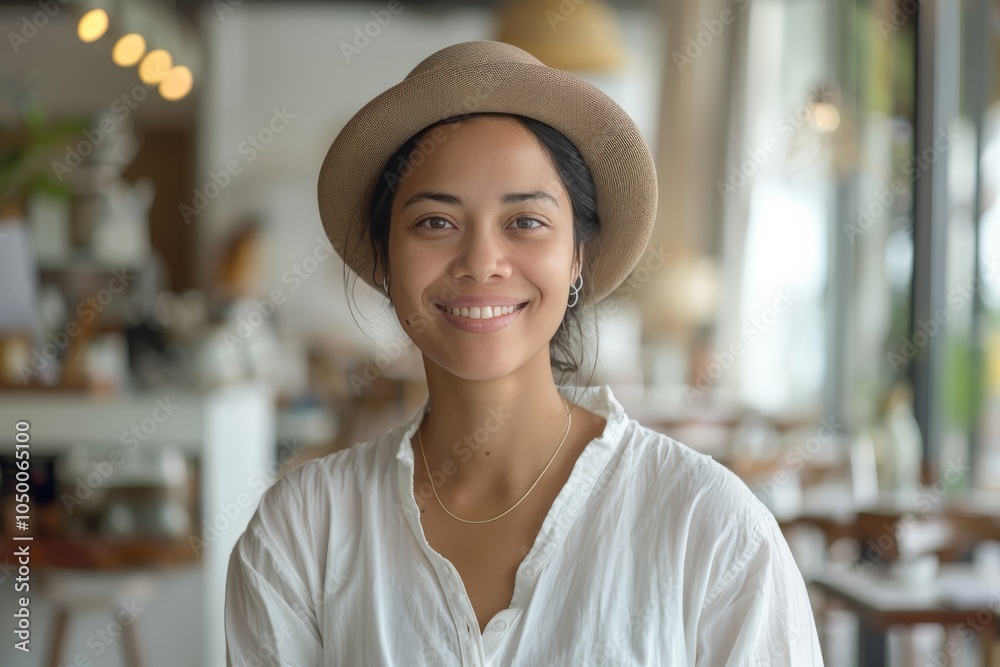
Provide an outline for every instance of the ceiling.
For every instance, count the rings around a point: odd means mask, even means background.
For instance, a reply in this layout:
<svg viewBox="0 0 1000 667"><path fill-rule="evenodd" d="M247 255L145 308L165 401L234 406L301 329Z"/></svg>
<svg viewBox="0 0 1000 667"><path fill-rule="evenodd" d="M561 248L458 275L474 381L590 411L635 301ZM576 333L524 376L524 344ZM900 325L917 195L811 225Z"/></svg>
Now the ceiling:
<svg viewBox="0 0 1000 667"><path fill-rule="evenodd" d="M509 0L403 0L409 5L420 6L430 8L438 7L444 9L462 7L498 7ZM164 4L176 7L192 17L200 6L213 4L216 0L165 0ZM329 5L344 4L359 4L359 0L294 0L298 4L325 4ZM648 6L657 0L605 0L609 4L617 6ZM23 0L0 0L0 7L33 7L37 8L38 2L27 2ZM289 4L287 0L244 0L240 2L233 0L233 4L251 3L258 4ZM568 3L575 0L567 0ZM583 0L576 0L578 3Z"/></svg>
<svg viewBox="0 0 1000 667"><path fill-rule="evenodd" d="M140 83L133 68L120 68L110 61L110 40L86 44L77 39L75 33L77 12L61 11L11 57L0 58L0 91L8 95L12 88L30 89L51 118L86 113L143 96L130 111L131 120L142 125L171 126L191 125L195 121L197 84L193 93L180 101L169 102ZM0 0L0 35L21 32L23 18L39 11L39 2ZM405 0L415 6L443 11L460 6L495 7L508 0ZM195 26L195 18L201 5L209 5L218 0L178 0L165 4L178 7ZM358 4L357 0L297 0L297 4ZM646 5L656 0L611 0L611 4L622 6ZM264 4L263 0L241 0L245 3ZM567 2L579 2L583 0L563 0Z"/></svg>

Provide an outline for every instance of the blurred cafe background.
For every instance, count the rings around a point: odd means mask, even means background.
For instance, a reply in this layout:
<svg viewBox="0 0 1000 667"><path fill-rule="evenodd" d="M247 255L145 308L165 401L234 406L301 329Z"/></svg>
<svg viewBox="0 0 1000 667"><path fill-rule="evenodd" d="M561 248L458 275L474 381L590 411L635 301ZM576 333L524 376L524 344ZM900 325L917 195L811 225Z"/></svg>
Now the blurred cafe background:
<svg viewBox="0 0 1000 667"><path fill-rule="evenodd" d="M609 383L631 416L714 458L738 474L777 517L808 583L827 665L1000 666L1000 0L393 0L386 2L222 0L38 0L0 3L0 605L1 665L223 666L223 598L228 555L267 486L294 466L366 439L410 417L425 398L420 357L384 300L360 281L349 280L322 232L316 204L317 171L329 144L354 112L432 52L458 41L496 38L598 85L632 115L654 152L661 187L654 239L626 283L598 308L587 357L598 365L591 383ZM18 649L18 619L24 582L30 584L30 654ZM31 535L30 577L19 570L17 536ZM30 442L30 466L18 468L18 442ZM28 503L16 489L27 477Z"/></svg>

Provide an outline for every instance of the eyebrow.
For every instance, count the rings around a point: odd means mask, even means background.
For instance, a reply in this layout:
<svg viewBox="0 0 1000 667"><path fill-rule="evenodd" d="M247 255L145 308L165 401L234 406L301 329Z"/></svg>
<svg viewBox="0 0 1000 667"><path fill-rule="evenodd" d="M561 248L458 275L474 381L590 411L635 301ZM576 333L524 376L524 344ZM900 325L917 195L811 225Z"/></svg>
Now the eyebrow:
<svg viewBox="0 0 1000 667"><path fill-rule="evenodd" d="M500 200L502 204L511 204L534 200L549 201L559 209L559 203L553 196L541 190L536 191L508 193L502 196ZM436 201L448 204L461 206L463 203L459 197L447 193L430 191L421 191L410 197L403 206L403 208L422 200Z"/></svg>

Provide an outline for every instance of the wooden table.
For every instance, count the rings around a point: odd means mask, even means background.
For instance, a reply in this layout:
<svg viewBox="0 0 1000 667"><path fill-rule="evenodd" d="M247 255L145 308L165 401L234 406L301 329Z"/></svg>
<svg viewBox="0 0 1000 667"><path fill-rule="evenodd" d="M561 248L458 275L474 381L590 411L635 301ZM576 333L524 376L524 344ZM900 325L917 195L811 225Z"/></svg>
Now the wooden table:
<svg viewBox="0 0 1000 667"><path fill-rule="evenodd" d="M993 540L1000 541L1000 501L994 498L986 499L975 495L958 499L949 505L945 510L946 514L962 533L975 535L981 540Z"/></svg>
<svg viewBox="0 0 1000 667"><path fill-rule="evenodd" d="M1000 626L1000 581L985 584L967 563L947 563L942 565L938 576L932 584L918 587L897 581L887 570L877 565L853 567L845 571L831 572L809 583L844 605L859 618L860 626L858 649L858 667L884 665L885 655L884 633L892 626L934 623L956 631L959 638L957 642L950 631L944 648L948 653L964 651L972 637L979 643L982 667L992 667L992 651ZM983 600L960 602L955 598L959 591L973 592L977 589L983 592ZM953 664L945 660L928 664Z"/></svg>
<svg viewBox="0 0 1000 667"><path fill-rule="evenodd" d="M836 515L803 514L793 517L780 519L778 523L783 533L787 533L797 528L805 526L818 530L823 535L824 543L827 548L832 544L840 539L845 538L857 539L858 532L856 515Z"/></svg>
<svg viewBox="0 0 1000 667"><path fill-rule="evenodd" d="M192 534L175 538L142 537L126 538L40 536L30 541L15 542L12 536L0 535L0 563L9 566L17 562L16 550L22 546L28 546L31 556L31 571L38 574L48 568L94 571L113 571L137 568L160 569L183 566L200 562L202 556L192 545L192 539L202 539L201 535Z"/></svg>
<svg viewBox="0 0 1000 667"><path fill-rule="evenodd" d="M944 562L960 559L978 544L987 540L1000 541L1000 508L961 498L931 511L909 511L886 509L867 509L848 514L826 515L806 514L778 520L784 533L800 526L808 526L821 531L828 547L834 542L845 537L856 540L864 560L892 562L899 559L898 534L905 526L921 535L911 535L910 547L922 553L936 553Z"/></svg>

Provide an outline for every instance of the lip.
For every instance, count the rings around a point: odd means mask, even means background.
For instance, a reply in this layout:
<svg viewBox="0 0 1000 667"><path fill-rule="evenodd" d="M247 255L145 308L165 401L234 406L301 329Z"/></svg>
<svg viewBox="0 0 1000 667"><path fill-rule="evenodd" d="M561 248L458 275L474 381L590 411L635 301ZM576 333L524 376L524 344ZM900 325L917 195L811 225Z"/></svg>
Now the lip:
<svg viewBox="0 0 1000 667"><path fill-rule="evenodd" d="M527 305L509 314L484 320L480 319L473 319L454 315L444 310L441 305L436 308L447 321L460 330L471 333L489 333L501 330L511 325L527 307ZM524 301L511 304L495 303L491 305L518 305Z"/></svg>

